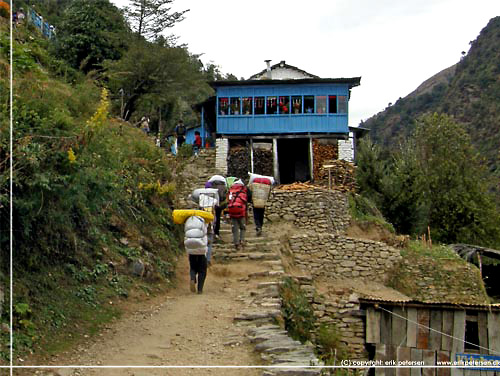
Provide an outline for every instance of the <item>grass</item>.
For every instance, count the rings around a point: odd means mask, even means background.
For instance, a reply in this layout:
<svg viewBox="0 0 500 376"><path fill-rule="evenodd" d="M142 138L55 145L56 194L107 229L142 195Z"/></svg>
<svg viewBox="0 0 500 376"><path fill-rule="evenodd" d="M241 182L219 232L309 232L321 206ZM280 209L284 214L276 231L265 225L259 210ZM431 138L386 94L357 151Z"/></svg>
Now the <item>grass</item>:
<svg viewBox="0 0 500 376"><path fill-rule="evenodd" d="M395 230L392 224L388 223L385 219L381 213L377 208L375 204L363 196L357 194L351 193L348 197L350 213L352 219L359 223L372 223L387 229L390 233L395 234Z"/></svg>
<svg viewBox="0 0 500 376"><path fill-rule="evenodd" d="M403 257L408 255L412 253L416 255L429 257L437 261L442 260L450 260L459 261L464 263L466 262L449 247L445 245L437 244L430 246L419 240L411 240L407 248L403 249L401 253Z"/></svg>
<svg viewBox="0 0 500 376"><path fill-rule="evenodd" d="M176 258L180 251L182 230L172 222L171 211L180 181L172 173L174 167L161 149L157 147L138 129L109 117L109 101L95 82L72 70L48 53L46 42L25 30L19 30L14 43L16 74L14 78L14 149L15 161L13 181L15 191L14 214L14 247L16 254L14 269L14 348L16 357L34 356L43 358L70 348L86 335L93 336L109 321L119 316L131 294L139 298L160 292L172 285ZM6 127L1 126L0 143L0 228L7 228L8 206L2 205L8 192L9 171L6 167ZM8 118L8 109L4 102L4 89L8 84L2 75L0 81L0 122ZM131 274L130 263L134 260L142 260L149 272L142 278ZM0 33L0 70L4 70L6 37ZM9 303L5 301L0 322L6 326L9 321ZM1 282L5 282L8 271L4 261L0 269ZM0 345L9 343L8 332L1 331ZM0 350L0 357L5 363L9 349L4 345ZM0 236L0 249L8 249L8 238Z"/></svg>

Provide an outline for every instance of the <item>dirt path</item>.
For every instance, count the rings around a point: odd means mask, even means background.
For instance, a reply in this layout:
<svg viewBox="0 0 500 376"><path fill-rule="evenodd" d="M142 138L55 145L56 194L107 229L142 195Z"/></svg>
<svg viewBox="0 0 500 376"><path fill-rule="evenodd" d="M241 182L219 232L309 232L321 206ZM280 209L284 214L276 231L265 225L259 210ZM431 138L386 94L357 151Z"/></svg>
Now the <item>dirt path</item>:
<svg viewBox="0 0 500 376"><path fill-rule="evenodd" d="M243 262L224 265L215 265L209 269L204 291L201 295L190 293L189 288L188 266L187 257L182 257L178 269L179 287L168 295L146 303L143 308L127 315L109 327L101 337L87 348L82 347L62 363L57 362L58 365L143 366L221 366L226 365L245 366L263 364L244 336L245 327L234 323L233 318L244 308L244 304L239 296L248 291L252 282L243 280L250 272L260 270L257 264L250 262ZM202 375L210 374L219 375L261 375L261 370L248 368L244 369L218 368L191 369L115 368L111 369L101 368L93 369L55 368L50 372L37 370L33 374L51 374L63 376L90 375Z"/></svg>

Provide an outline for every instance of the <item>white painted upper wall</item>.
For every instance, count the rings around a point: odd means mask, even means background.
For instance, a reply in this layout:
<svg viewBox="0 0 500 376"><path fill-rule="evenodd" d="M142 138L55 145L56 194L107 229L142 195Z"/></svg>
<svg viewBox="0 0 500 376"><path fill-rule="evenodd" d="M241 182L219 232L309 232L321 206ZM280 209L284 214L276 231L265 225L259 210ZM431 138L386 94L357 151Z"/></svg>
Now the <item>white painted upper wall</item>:
<svg viewBox="0 0 500 376"><path fill-rule="evenodd" d="M286 79L297 79L312 78L311 76L293 69L292 69L285 67L278 67L271 70L271 79L275 79L279 80ZM255 79L269 79L266 71L266 73L260 75Z"/></svg>
<svg viewBox="0 0 500 376"><path fill-rule="evenodd" d="M289 65L283 60L279 63L271 66L270 61L265 61L268 65L266 69L250 77L250 79L272 79L277 80L294 79L317 78L318 77L300 69L296 67Z"/></svg>

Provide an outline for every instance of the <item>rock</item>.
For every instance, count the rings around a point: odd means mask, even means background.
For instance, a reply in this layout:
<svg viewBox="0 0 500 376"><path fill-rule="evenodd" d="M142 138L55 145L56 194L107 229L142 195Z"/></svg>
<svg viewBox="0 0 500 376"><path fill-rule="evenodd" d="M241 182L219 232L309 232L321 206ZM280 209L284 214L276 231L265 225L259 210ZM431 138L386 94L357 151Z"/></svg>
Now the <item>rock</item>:
<svg viewBox="0 0 500 376"><path fill-rule="evenodd" d="M134 260L131 265L132 273L137 276L141 277L144 275L145 271L145 264L140 260Z"/></svg>

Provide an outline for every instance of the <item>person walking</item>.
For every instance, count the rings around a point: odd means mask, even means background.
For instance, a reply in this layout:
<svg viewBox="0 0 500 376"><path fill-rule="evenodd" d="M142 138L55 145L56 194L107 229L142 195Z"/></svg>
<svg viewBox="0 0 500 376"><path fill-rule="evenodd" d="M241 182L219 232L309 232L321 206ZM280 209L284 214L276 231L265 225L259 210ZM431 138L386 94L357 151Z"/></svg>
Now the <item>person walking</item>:
<svg viewBox="0 0 500 376"><path fill-rule="evenodd" d="M177 139L177 150L184 144L185 140L186 128L184 124L182 119L180 119L178 123L174 129L174 132Z"/></svg>
<svg viewBox="0 0 500 376"><path fill-rule="evenodd" d="M216 241L221 241L220 234L220 224L223 210L227 207L227 191L226 180L223 176L219 175L213 175L208 181L205 186L207 188L217 188L219 195L219 201L215 208L214 231L214 237Z"/></svg>
<svg viewBox="0 0 500 376"><path fill-rule="evenodd" d="M208 226L203 218L198 216L190 216L185 223L185 236L184 243L188 256L190 268L190 288L191 292L198 292L198 294L202 294L207 272L207 266L208 238L207 234L208 230Z"/></svg>
<svg viewBox="0 0 500 376"><path fill-rule="evenodd" d="M228 194L228 207L229 217L231 218L233 241L236 250L245 248L245 238L247 215L248 202L251 200L251 193L241 180L237 180L231 187Z"/></svg>
<svg viewBox="0 0 500 376"><path fill-rule="evenodd" d="M202 146L202 141L201 136L199 131L195 131L195 139L193 144L193 148L195 156L198 156Z"/></svg>
<svg viewBox="0 0 500 376"><path fill-rule="evenodd" d="M256 236L261 236L264 219L265 207L267 203L269 196L272 184L272 179L269 177L262 176L257 178L251 179L249 185L249 189L252 194L252 205L254 222L256 230Z"/></svg>

